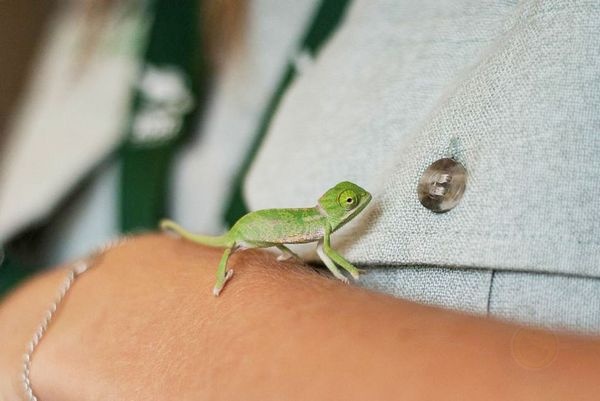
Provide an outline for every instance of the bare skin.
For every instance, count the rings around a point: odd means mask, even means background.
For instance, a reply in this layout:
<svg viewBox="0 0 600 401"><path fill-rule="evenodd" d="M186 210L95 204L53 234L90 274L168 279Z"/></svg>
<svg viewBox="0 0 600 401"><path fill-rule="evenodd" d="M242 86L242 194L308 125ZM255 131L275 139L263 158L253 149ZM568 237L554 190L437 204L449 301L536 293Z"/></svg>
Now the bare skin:
<svg viewBox="0 0 600 401"><path fill-rule="evenodd" d="M350 286L316 273L295 262L277 262L275 256L255 249L233 255L230 262L241 278L225 297L215 298L204 289L212 283L222 251L163 236L149 234L108 253L97 267L80 277L33 359L32 383L42 401L99 400L371 400L596 400L600 391L600 339L526 330L517 326L421 306ZM32 279L0 304L0 400L8 401L22 400L19 377L22 350L65 274L62 268Z"/></svg>

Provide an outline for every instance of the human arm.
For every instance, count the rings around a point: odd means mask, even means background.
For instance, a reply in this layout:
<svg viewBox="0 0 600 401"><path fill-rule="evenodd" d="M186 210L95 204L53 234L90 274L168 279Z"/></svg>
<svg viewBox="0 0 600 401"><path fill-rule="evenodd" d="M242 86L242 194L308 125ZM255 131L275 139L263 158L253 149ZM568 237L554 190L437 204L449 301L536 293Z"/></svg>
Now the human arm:
<svg viewBox="0 0 600 401"><path fill-rule="evenodd" d="M230 258L237 275L226 296L215 299L210 292L221 250L203 247L165 236L151 235L141 237L107 253L98 265L78 279L33 359L32 382L41 400L142 400L190 399L233 400L409 399L415 400L594 399L600 391L600 339L557 335L558 354L543 369L532 369L514 356L514 339L521 329L516 326L426 307L346 285L313 272L298 264L276 262L274 255L258 251L243 251ZM57 269L28 283L0 304L0 338L4 343L0 359L0 398L13 401L20 391L18 377L22 351L65 275Z"/></svg>

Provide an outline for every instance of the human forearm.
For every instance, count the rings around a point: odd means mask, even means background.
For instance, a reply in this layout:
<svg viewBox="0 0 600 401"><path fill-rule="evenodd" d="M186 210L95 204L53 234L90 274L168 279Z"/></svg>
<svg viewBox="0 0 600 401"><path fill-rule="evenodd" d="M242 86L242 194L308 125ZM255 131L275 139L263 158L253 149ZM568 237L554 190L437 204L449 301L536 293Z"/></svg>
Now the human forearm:
<svg viewBox="0 0 600 401"><path fill-rule="evenodd" d="M163 236L145 236L107 254L96 266L78 280L34 358L32 376L34 387L44 400L157 399L289 399L439 399L549 399L580 399L597 394L600 386L595 379L600 375L600 347L597 341L557 335L558 355L541 369L535 370L514 355L514 340L521 329L509 325L421 306L337 283L291 263L277 263L272 255L248 250L235 255L230 262L237 275L217 300L210 293L220 252ZM9 335L7 328L33 314L35 322L43 312L40 306L50 301L49 290L59 287L55 273L27 286L4 303L0 312L1 337ZM10 342L14 346L27 343L27 337ZM48 300L31 302L31 296ZM0 370L12 361L1 361ZM24 310L20 315L10 311Z"/></svg>

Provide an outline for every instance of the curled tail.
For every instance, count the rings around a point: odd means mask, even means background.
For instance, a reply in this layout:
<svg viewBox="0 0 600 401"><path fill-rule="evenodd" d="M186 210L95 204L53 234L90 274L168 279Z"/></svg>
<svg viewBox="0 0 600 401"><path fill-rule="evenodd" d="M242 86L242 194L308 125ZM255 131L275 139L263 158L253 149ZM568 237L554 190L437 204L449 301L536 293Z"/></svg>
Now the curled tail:
<svg viewBox="0 0 600 401"><path fill-rule="evenodd" d="M221 236L206 236L202 235L194 234L186 230L173 221L171 220L165 219L160 221L160 226L161 230L166 231L172 231L176 233L183 238L201 244L209 246L218 247L231 247L233 244L228 234L228 233Z"/></svg>

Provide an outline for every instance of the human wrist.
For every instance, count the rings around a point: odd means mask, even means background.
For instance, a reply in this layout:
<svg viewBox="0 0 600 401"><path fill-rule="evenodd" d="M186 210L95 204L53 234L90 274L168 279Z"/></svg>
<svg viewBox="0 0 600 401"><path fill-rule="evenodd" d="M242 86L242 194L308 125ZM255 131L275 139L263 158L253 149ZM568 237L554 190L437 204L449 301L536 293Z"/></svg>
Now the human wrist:
<svg viewBox="0 0 600 401"><path fill-rule="evenodd" d="M211 292L215 269L220 256L219 250L198 246L162 235L146 235L132 239L126 244L103 255L92 269L80 277L61 306L60 311L34 357L31 376L34 387L44 399L88 399L93 393L100 397L106 389L119 388L124 399L142 378L157 377L185 380L190 371L195 373L187 380L192 384L206 366L201 362L212 358L216 361L226 361L234 356L232 347L219 347L227 339L239 338L252 331L253 321L266 314L273 316L282 312L282 302L298 303L301 299L301 289L326 280L305 268L288 263L277 263L273 255L255 251L242 252L232 258L231 265L237 274L221 297L215 299ZM180 358L189 358L190 340L195 345L191 353L197 356L196 361L180 372L161 372L165 365L180 364ZM295 300L280 297L285 293L294 294ZM123 367L136 366L133 370Z"/></svg>
<svg viewBox="0 0 600 401"><path fill-rule="evenodd" d="M522 369L511 355L511 338L522 329L517 327L413 304L352 287L323 277L300 265L276 262L275 256L259 251L243 251L232 258L230 266L237 273L219 298L213 297L211 290L221 250L203 247L165 236L150 235L133 239L126 245L110 251L75 284L33 360L32 377L34 387L43 400L166 399L239 399L241 393L247 401L262 399L390 399L411 394L439 398L445 390L427 387L428 378L433 377L440 383L457 388L463 399L477 399L502 383L510 384L510 395L521 395L536 387L538 399L544 399L543 394L563 394L570 380L550 380L557 372L569 365L568 359L583 343L562 337L560 358L540 374ZM577 357L579 377L593 376L594 358ZM476 372L476 383L461 376L461 371ZM398 380L405 377L414 378L401 385ZM43 315L41 307L34 315Z"/></svg>

